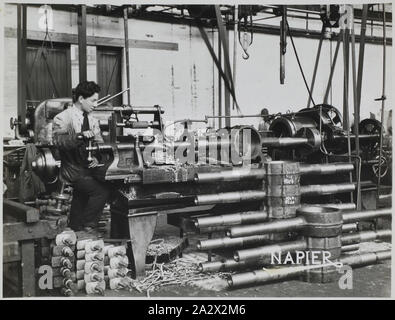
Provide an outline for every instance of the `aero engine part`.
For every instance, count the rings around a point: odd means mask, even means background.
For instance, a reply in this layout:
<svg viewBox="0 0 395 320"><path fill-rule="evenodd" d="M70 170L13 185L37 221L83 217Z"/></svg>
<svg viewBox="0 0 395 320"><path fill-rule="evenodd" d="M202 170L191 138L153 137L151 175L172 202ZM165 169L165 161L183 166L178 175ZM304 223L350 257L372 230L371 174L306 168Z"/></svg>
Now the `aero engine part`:
<svg viewBox="0 0 395 320"><path fill-rule="evenodd" d="M259 201L264 199L266 195L265 191L253 190L247 191L240 191L223 193L213 194L197 195L195 198L195 205L205 205L223 203L236 203L246 201Z"/></svg>
<svg viewBox="0 0 395 320"><path fill-rule="evenodd" d="M300 186L302 196L303 195L307 195L311 196L314 195L321 195L332 194L350 192L355 190L355 184L353 183L340 183L342 184L338 184L316 185Z"/></svg>
<svg viewBox="0 0 395 320"><path fill-rule="evenodd" d="M343 224L342 227L342 233L347 233L355 231L359 230L358 229L358 224L356 223L351 223L347 224Z"/></svg>
<svg viewBox="0 0 395 320"><path fill-rule="evenodd" d="M378 230L374 231L363 231L361 232L344 235L341 237L341 241L342 245L348 245L353 244L370 241L386 238L391 238L392 234L391 230Z"/></svg>
<svg viewBox="0 0 395 320"><path fill-rule="evenodd" d="M296 240L298 241L287 242L283 242L278 244L248 249L240 250L235 251L234 256L234 260L238 262L238 261L249 260L262 260L269 263L272 255L273 254L293 252L299 250L304 250L308 247L305 240Z"/></svg>
<svg viewBox="0 0 395 320"><path fill-rule="evenodd" d="M252 235L261 234L266 234L282 232L294 231L299 230L305 225L305 221L303 217L295 217L297 218L285 219L277 219L267 223L263 223L241 226L233 227L226 231L226 236L233 238L235 238Z"/></svg>
<svg viewBox="0 0 395 320"><path fill-rule="evenodd" d="M268 214L264 211L251 211L247 212L231 214L214 216L197 218L195 220L195 225L197 228L201 228L218 226L233 225L237 225L246 223L250 223L267 220Z"/></svg>
<svg viewBox="0 0 395 320"><path fill-rule="evenodd" d="M269 239L267 235L260 235L256 236L252 236L240 238L220 238L204 240L199 240L196 247L200 250L209 250L221 248L226 248L243 247L255 244L259 244Z"/></svg>
<svg viewBox="0 0 395 320"><path fill-rule="evenodd" d="M302 266L287 267L268 270L266 269L261 269L250 272L235 274L228 279L228 283L230 287L236 287L248 285L253 285L277 280L284 279L302 274L307 270L308 270L315 266L306 265ZM391 250L355 255L340 258L339 262L351 266L356 265L373 264L391 258Z"/></svg>
<svg viewBox="0 0 395 320"><path fill-rule="evenodd" d="M301 175L306 174L316 174L318 175L335 174L343 172L348 172L354 170L354 164L350 163L330 163L328 164L300 164L300 173Z"/></svg>
<svg viewBox="0 0 395 320"><path fill-rule="evenodd" d="M304 218L305 223L301 231L301 234L308 237L335 237L341 234L342 224L342 214L340 210L335 208L330 207L310 206L303 206L297 210L297 215Z"/></svg>
<svg viewBox="0 0 395 320"><path fill-rule="evenodd" d="M392 216L392 209L390 208L387 208L383 209L375 210L359 211L343 213L343 223L349 223L356 222L364 220L368 220L386 216Z"/></svg>
<svg viewBox="0 0 395 320"><path fill-rule="evenodd" d="M237 262L233 259L226 259L228 260L220 261L216 261L200 263L199 262L198 269L201 272L212 272L227 271L241 269L249 267L256 267L262 264L258 261L251 260L249 261L241 261Z"/></svg>
<svg viewBox="0 0 395 320"><path fill-rule="evenodd" d="M296 210L300 205L300 171L298 162L271 161L263 163L266 173L266 201L269 218L283 219L293 217L296 215Z"/></svg>
<svg viewBox="0 0 395 320"><path fill-rule="evenodd" d="M231 227L226 233L227 236L232 238L239 237L261 234L274 233L279 232L299 230L305 225L306 221L303 215L290 219L278 220L270 222L257 224ZM388 216L392 216L391 208L385 209L364 211L348 212L342 213L342 217L343 223L349 223L372 219L379 217ZM314 228L313 221L311 221L310 232L312 227L314 233ZM312 210L316 210L320 211L321 207L317 206L313 206L319 209L309 209ZM336 220L332 227L336 230ZM325 207L324 211L331 209L331 207Z"/></svg>

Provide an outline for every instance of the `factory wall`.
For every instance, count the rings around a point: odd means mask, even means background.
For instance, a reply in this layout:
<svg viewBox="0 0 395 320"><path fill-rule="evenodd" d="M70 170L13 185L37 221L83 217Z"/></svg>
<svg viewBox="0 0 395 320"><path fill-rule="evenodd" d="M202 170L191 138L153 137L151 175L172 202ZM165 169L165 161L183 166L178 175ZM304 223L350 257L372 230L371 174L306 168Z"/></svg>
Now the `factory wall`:
<svg viewBox="0 0 395 320"><path fill-rule="evenodd" d="M197 28L185 25L154 22L129 19L129 37L132 41L143 40L153 44L147 47L130 47L131 105L150 105L159 104L165 108L165 120L173 120L186 118L201 119L206 115L218 114L218 74L214 64ZM258 114L263 107L268 108L271 113L296 111L306 106L308 97L289 37L288 39L285 68L286 76L284 86L279 83L279 37L262 34L255 34L253 43L249 50L250 57L247 61L242 58L241 46L238 46L236 77L236 94L243 114ZM382 76L382 46L366 44L361 104L361 119L369 117L372 112L379 120L381 103L373 100L381 96ZM16 117L17 103L17 67L16 38L5 35L4 67L4 85L3 127L5 136L14 136L9 127L9 117ZM123 39L123 19L87 15L87 35L91 36ZM318 43L318 39L294 38L295 44L309 85L310 85ZM316 104L322 102L329 74L331 57L329 40L325 40L322 49L322 53L313 95ZM77 14L63 11L53 11L53 32L77 35ZM333 87L329 102L342 111L343 91L343 56L340 50L333 82ZM392 107L391 56L391 47L387 46L387 110ZM4 20L4 27L16 29L16 5L5 5ZM28 7L28 30L40 31L38 7ZM306 25L304 20L290 18L289 22L291 27L302 28ZM232 124L246 123L257 125L258 119L247 118L239 120L232 120ZM216 51L217 49L217 30L207 30ZM229 32L231 52L231 64L233 64L233 32ZM350 113L352 117L352 80L350 72ZM313 30L320 30L320 22L310 23L309 28ZM123 62L123 87L126 88L125 60ZM174 44L173 49L165 48L161 43ZM380 27L374 29L374 35L381 36ZM334 53L336 42L332 41L332 53ZM279 19L270 23L278 25ZM74 75L73 84L78 82ZM388 32L388 36L392 36L392 32ZM231 114L237 114L233 109Z"/></svg>

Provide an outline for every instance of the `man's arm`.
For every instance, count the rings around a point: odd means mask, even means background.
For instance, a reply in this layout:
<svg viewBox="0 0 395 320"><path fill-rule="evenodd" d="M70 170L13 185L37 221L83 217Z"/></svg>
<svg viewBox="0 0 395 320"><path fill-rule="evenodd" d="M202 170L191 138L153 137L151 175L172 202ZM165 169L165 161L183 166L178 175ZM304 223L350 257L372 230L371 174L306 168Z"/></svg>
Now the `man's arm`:
<svg viewBox="0 0 395 320"><path fill-rule="evenodd" d="M82 140L78 139L78 134L74 132L68 122L64 117L58 115L54 117L53 126L53 141L56 146L61 149L66 150L71 150L75 149L79 147L83 144Z"/></svg>

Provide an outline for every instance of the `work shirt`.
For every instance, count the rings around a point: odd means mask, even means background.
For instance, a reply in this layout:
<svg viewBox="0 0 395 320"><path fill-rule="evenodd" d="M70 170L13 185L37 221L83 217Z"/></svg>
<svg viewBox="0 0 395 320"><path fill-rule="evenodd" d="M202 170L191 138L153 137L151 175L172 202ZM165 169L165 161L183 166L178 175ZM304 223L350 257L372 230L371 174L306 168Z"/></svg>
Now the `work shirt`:
<svg viewBox="0 0 395 320"><path fill-rule="evenodd" d="M79 140L78 136L81 132L84 117L83 112L74 105L73 106L56 115L53 122L53 139L54 145L58 147L59 152L61 159L61 167L60 174L62 180L69 183L73 183L78 178L84 175L90 175L89 169L87 167L87 152L86 150L87 142L83 140ZM103 142L99 125L98 120L94 118L91 114L88 114L89 128L94 132L94 142Z"/></svg>

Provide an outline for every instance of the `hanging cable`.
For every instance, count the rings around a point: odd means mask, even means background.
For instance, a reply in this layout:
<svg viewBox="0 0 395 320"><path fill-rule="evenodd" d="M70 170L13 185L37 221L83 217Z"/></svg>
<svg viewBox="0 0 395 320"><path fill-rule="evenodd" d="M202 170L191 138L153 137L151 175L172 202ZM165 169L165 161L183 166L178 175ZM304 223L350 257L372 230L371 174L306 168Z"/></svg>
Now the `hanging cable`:
<svg viewBox="0 0 395 320"><path fill-rule="evenodd" d="M288 33L290 37L292 45L294 50L298 65L302 75L306 88L309 94L310 99L314 106L316 105L313 99L311 92L309 88L304 74L303 69L300 62L295 45L293 39L292 34L289 27L288 20L286 20L286 22Z"/></svg>

